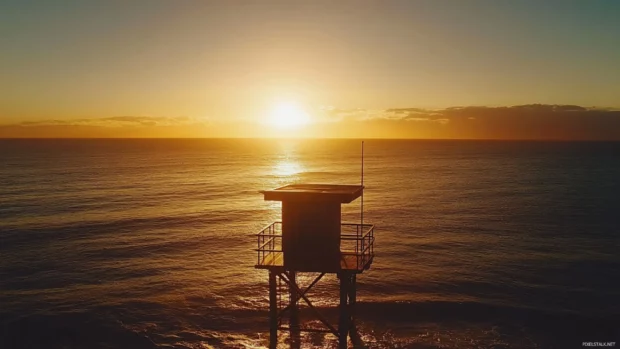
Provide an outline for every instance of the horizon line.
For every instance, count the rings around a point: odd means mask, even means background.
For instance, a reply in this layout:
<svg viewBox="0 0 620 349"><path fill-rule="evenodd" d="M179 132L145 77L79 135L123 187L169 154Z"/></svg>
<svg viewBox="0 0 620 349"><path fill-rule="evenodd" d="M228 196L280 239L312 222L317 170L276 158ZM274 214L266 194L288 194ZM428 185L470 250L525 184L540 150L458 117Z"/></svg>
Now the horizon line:
<svg viewBox="0 0 620 349"><path fill-rule="evenodd" d="M522 142L620 142L620 139L564 139L542 138L402 138L356 137L0 137L0 141L11 140L352 140L362 141L366 140L387 141L469 141Z"/></svg>

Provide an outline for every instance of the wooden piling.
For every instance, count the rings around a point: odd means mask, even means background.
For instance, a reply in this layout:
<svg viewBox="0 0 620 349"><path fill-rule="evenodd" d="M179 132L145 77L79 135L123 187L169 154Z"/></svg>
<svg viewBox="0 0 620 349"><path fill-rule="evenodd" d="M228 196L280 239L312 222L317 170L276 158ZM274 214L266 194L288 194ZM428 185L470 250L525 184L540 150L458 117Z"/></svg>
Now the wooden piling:
<svg viewBox="0 0 620 349"><path fill-rule="evenodd" d="M290 327L294 330L299 328L299 317L298 304L299 296L297 293L297 287L294 287L297 285L296 278L296 271L290 271L289 276L291 285L289 286L290 302L290 316L289 323Z"/></svg>
<svg viewBox="0 0 620 349"><path fill-rule="evenodd" d="M340 308L338 334L339 332L339 349L347 349L347 339L348 335L350 318L349 313L348 300L350 284L350 276L346 273L339 273L340 285L340 303L339 310Z"/></svg>
<svg viewBox="0 0 620 349"><path fill-rule="evenodd" d="M269 313L270 323L270 348L274 349L277 347L278 315L277 292L277 285L276 281L277 276L275 271L269 270L269 293L270 309Z"/></svg>
<svg viewBox="0 0 620 349"><path fill-rule="evenodd" d="M350 327L354 327L355 325L356 309L356 287L357 289L356 280L356 274L352 274L350 279L349 292L349 309L350 323Z"/></svg>

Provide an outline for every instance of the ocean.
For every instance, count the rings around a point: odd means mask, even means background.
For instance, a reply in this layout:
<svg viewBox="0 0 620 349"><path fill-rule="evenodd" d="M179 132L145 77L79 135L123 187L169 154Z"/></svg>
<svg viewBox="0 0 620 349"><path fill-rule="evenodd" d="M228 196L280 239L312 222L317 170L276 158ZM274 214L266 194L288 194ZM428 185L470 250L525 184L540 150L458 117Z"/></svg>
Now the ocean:
<svg viewBox="0 0 620 349"><path fill-rule="evenodd" d="M268 272L256 269L256 234L262 227L280 218L280 203L265 201L258 191L292 183L360 183L360 140L275 140L224 139L120 140L0 140L0 348L263 348L268 346ZM620 342L620 142L562 142L365 140L364 222L375 224L375 258L371 269L358 276L358 348L581 348L584 342ZM330 318L338 300L336 276L330 275L308 294ZM313 333L301 335L301 348L334 348L337 343L334 335ZM358 222L361 208L359 200L343 207L343 221ZM279 348L292 347L286 332L281 332ZM313 275L302 275L299 282L307 284Z"/></svg>

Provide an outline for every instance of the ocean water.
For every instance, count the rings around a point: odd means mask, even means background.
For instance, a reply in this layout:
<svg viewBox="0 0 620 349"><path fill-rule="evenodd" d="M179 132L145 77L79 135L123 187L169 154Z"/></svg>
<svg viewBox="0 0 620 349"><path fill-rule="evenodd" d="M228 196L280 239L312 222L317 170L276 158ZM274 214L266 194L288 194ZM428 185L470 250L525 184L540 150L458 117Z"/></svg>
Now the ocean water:
<svg viewBox="0 0 620 349"><path fill-rule="evenodd" d="M268 305L267 272L254 269L256 241L252 234L280 217L278 202L266 202L257 191L298 182L356 184L360 181L360 141L343 140L0 140L0 348L262 348L268 346ZM584 341L620 342L620 143L368 140L365 144L365 180L364 221L376 225L375 259L371 269L358 277L358 348L581 348ZM329 276L308 294L331 319L337 302L336 277ZM330 334L303 334L301 348L333 348L337 342ZM344 221L359 221L360 200L343 207ZM287 333L281 332L279 348L292 347ZM301 275L301 284L308 283L312 275Z"/></svg>

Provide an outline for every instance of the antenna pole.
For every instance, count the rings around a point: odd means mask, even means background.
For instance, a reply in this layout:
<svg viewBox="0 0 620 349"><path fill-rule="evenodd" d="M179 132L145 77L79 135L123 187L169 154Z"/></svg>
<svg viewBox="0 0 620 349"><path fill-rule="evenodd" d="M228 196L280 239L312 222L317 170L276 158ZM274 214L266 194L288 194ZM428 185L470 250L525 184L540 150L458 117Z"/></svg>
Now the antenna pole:
<svg viewBox="0 0 620 349"><path fill-rule="evenodd" d="M364 198L364 187L363 189L364 181L364 141L362 141L361 144L361 184L362 188L361 201L361 213L360 217L361 221L361 225L363 226L363 215L364 211L363 212ZM361 228L363 231L363 227Z"/></svg>

